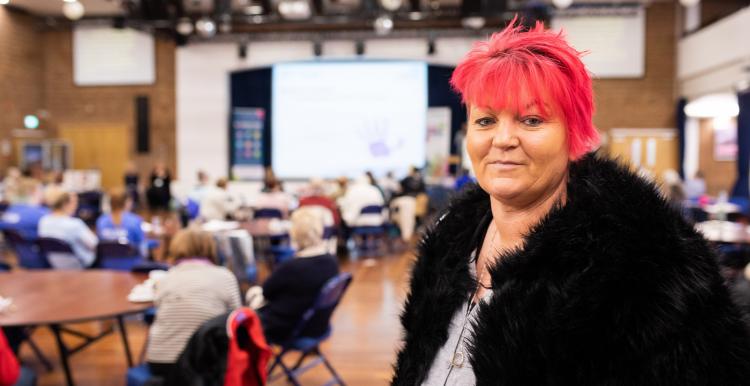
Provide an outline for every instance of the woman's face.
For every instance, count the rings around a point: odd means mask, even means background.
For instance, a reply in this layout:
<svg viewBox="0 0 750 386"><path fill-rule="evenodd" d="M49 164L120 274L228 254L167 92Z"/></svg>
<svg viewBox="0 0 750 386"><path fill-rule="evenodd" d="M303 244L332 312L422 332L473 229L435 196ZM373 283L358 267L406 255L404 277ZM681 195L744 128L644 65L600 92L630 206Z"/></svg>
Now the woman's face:
<svg viewBox="0 0 750 386"><path fill-rule="evenodd" d="M546 108L546 116L536 105L530 105L523 114L508 110L497 111L470 106L466 137L467 149L480 186L494 198L504 203L519 206L530 205L547 195L551 194L566 181L569 157L566 127L561 117L554 113L551 108Z"/></svg>

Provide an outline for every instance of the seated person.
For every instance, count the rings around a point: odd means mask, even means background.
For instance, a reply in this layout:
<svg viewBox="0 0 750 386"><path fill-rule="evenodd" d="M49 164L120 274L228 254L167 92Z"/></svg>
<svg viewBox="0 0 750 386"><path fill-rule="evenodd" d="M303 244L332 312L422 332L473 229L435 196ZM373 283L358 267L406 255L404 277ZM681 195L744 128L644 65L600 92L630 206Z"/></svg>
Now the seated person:
<svg viewBox="0 0 750 386"><path fill-rule="evenodd" d="M122 189L115 189L110 192L110 204L111 212L100 216L96 222L96 233L100 240L113 241L130 244L134 248L143 256L147 256L147 241L144 233L141 227L142 221L141 217L131 212L132 204L132 200L126 190Z"/></svg>
<svg viewBox="0 0 750 386"><path fill-rule="evenodd" d="M209 234L200 230L186 229L180 231L174 236L170 245L170 262L175 264L157 284L154 302L157 308L156 318L149 331L148 345L146 353L146 360L152 373L159 376L168 376L192 335L204 322L241 306L239 285L235 277L227 268L215 265L217 260L216 246L213 237Z"/></svg>
<svg viewBox="0 0 750 386"><path fill-rule="evenodd" d="M280 211L283 219L287 219L290 211L295 205L293 197L285 192L281 184L278 180L272 179L267 181L264 189L254 202L253 207L257 209L276 209Z"/></svg>
<svg viewBox="0 0 750 386"><path fill-rule="evenodd" d="M0 230L9 229L17 231L20 235L27 239L32 240L36 239L38 235L37 232L39 222L42 217L49 214L49 210L41 205L42 190L39 182L30 178L20 178L12 190L8 191L9 206L0 218Z"/></svg>
<svg viewBox="0 0 750 386"><path fill-rule="evenodd" d="M227 190L228 184L226 179L221 178L216 182L216 186L206 189L200 202L200 217L205 221L215 220L224 221L231 217L239 207L239 203Z"/></svg>
<svg viewBox="0 0 750 386"><path fill-rule="evenodd" d="M98 241L96 236L81 219L74 217L78 204L77 196L74 192L59 191L48 197L52 212L41 219L39 223L38 233L40 237L49 237L63 240L71 246L75 256L63 253L54 253L47 256L50 264L53 268L66 269L74 269L90 267L94 262L96 257L96 248Z"/></svg>
<svg viewBox="0 0 750 386"><path fill-rule="evenodd" d="M305 311L312 306L320 290L327 281L337 275L339 271L336 259L326 252L326 245L323 241L323 221L320 211L307 207L301 207L291 215L291 238L298 251L294 259L280 265L262 285L262 294L267 304L258 310L266 338L273 342L280 342L287 338L299 321ZM305 335L312 336L323 335L328 325L311 325L305 330Z"/></svg>
<svg viewBox="0 0 750 386"><path fill-rule="evenodd" d="M311 179L309 185L307 192L299 199L299 206L312 206L316 205L328 209L333 217L334 224L337 228L340 223L340 216L336 204L332 199L325 195L324 186L323 187L324 182L320 179Z"/></svg>
<svg viewBox="0 0 750 386"><path fill-rule="evenodd" d="M384 206L385 203L382 195L378 189L370 184L369 180L365 175L356 180L347 190L343 197L339 198L338 203L341 210L341 217L348 227L359 226L381 226L385 218L381 213L361 215L361 210L368 206Z"/></svg>

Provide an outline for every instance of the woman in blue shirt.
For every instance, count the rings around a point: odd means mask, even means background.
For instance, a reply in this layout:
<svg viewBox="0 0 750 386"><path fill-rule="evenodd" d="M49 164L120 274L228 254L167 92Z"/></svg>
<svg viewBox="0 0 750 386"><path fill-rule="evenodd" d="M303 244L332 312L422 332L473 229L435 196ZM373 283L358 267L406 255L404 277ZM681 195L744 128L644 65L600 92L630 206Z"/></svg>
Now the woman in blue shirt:
<svg viewBox="0 0 750 386"><path fill-rule="evenodd" d="M132 200L124 189L115 189L110 192L110 202L111 212L100 216L97 220L96 225L96 231L98 236L101 240L114 241L122 243L127 243L138 249L142 256L147 255L147 241L144 233L141 227L142 221L141 217L131 212Z"/></svg>

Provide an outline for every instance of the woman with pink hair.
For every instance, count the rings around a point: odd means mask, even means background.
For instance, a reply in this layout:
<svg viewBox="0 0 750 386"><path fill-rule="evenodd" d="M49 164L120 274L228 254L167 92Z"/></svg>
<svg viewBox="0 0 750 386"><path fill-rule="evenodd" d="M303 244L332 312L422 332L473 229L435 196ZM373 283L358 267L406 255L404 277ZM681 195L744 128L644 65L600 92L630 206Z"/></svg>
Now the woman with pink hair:
<svg viewBox="0 0 750 386"><path fill-rule="evenodd" d="M750 377L750 338L740 315L723 284L713 254L703 238L660 196L656 187L615 162L591 153L598 146L598 134L592 122L594 105L591 79L580 57L560 33L549 32L540 23L526 32L513 21L506 29L475 45L455 70L451 81L468 108L467 149L479 184L459 195L422 239L402 317L405 338L395 365L394 385L715 385L746 384Z"/></svg>

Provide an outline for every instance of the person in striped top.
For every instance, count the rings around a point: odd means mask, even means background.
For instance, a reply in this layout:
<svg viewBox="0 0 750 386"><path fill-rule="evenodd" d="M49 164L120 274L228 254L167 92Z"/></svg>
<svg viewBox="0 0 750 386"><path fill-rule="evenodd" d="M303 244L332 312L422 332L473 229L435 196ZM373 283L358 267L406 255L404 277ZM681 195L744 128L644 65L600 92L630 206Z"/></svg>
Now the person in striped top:
<svg viewBox="0 0 750 386"><path fill-rule="evenodd" d="M227 268L216 265L217 259L215 242L210 234L196 229L188 229L177 232L170 245L170 259L174 265L157 284L154 303L157 307L156 318L149 331L149 341L146 353L146 360L153 375L167 376L193 334L206 321L241 306L239 285L235 277Z"/></svg>

